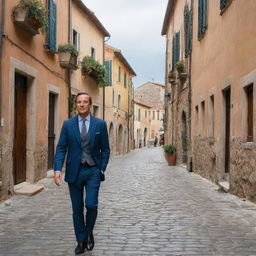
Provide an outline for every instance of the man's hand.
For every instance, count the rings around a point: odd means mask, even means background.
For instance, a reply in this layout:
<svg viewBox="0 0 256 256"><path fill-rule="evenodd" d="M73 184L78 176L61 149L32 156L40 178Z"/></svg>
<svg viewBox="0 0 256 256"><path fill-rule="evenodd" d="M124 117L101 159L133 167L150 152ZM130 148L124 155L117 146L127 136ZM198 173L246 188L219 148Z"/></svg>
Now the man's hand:
<svg viewBox="0 0 256 256"><path fill-rule="evenodd" d="M56 185L60 186L61 180L61 172L55 172L54 176L54 180Z"/></svg>

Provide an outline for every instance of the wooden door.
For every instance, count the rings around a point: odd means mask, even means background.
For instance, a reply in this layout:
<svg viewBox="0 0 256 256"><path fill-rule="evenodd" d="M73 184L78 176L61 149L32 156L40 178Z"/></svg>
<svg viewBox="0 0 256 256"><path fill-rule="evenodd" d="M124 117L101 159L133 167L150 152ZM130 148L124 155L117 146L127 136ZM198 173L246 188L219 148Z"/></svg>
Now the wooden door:
<svg viewBox="0 0 256 256"><path fill-rule="evenodd" d="M229 88L224 92L225 98L225 108L226 108L225 112L226 117L225 126L225 172L228 173L229 173L230 165L230 127L231 101L231 89Z"/></svg>
<svg viewBox="0 0 256 256"><path fill-rule="evenodd" d="M48 124L48 170L53 169L54 154L55 142L55 129L54 125L55 119L55 95L51 93L49 93L49 99Z"/></svg>
<svg viewBox="0 0 256 256"><path fill-rule="evenodd" d="M14 184L17 184L26 181L26 137L27 129L26 124L27 120L26 116L27 108L27 79L26 77L16 73L15 76L15 100L14 105L15 103L14 110L14 137L13 160L13 166Z"/></svg>

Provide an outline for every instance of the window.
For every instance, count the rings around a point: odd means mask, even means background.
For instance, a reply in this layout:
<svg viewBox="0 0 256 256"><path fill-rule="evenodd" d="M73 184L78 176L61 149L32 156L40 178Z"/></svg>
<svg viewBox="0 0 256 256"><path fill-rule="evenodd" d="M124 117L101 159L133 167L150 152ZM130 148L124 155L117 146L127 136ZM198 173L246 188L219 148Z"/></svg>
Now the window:
<svg viewBox="0 0 256 256"><path fill-rule="evenodd" d="M157 114L157 120L160 120L159 111L158 109Z"/></svg>
<svg viewBox="0 0 256 256"><path fill-rule="evenodd" d="M93 47L91 47L91 58L92 56L95 60L95 48Z"/></svg>
<svg viewBox="0 0 256 256"><path fill-rule="evenodd" d="M195 124L196 128L195 131L196 129L196 134L198 135L199 134L198 130L199 131L198 127L199 125L199 115L198 106L195 107L196 122Z"/></svg>
<svg viewBox="0 0 256 256"><path fill-rule="evenodd" d="M118 82L121 82L121 67L119 65L118 70Z"/></svg>
<svg viewBox="0 0 256 256"><path fill-rule="evenodd" d="M192 10L189 10L189 8L187 4L184 9L184 31L185 49L185 57L188 57L190 55L192 48Z"/></svg>
<svg viewBox="0 0 256 256"><path fill-rule="evenodd" d="M145 110L145 118L147 118L147 110Z"/></svg>
<svg viewBox="0 0 256 256"><path fill-rule="evenodd" d="M210 136L214 136L214 120L215 122L214 118L215 120L214 109L214 95L213 95L211 96L210 97L209 115L210 125L209 134Z"/></svg>
<svg viewBox="0 0 256 256"><path fill-rule="evenodd" d="M207 28L207 0L198 0L198 40L200 40L203 36Z"/></svg>
<svg viewBox="0 0 256 256"><path fill-rule="evenodd" d="M114 107L115 101L115 93L113 88L112 95L112 104Z"/></svg>
<svg viewBox="0 0 256 256"><path fill-rule="evenodd" d="M141 112L140 114L140 109L138 109L138 121L140 121L140 116Z"/></svg>
<svg viewBox="0 0 256 256"><path fill-rule="evenodd" d="M248 142L252 142L253 140L253 84L250 85L246 87L245 88L246 95L247 101L247 140Z"/></svg>
<svg viewBox="0 0 256 256"><path fill-rule="evenodd" d="M112 86L112 61L110 60L105 60L104 62L105 70L106 68L105 82L105 86Z"/></svg>
<svg viewBox="0 0 256 256"><path fill-rule="evenodd" d="M127 75L124 71L124 88L128 87L127 86Z"/></svg>
<svg viewBox="0 0 256 256"><path fill-rule="evenodd" d="M80 36L78 32L74 29L73 30L73 36L72 34L73 37L72 38L74 47L78 50L80 50Z"/></svg>
<svg viewBox="0 0 256 256"><path fill-rule="evenodd" d="M118 95L118 107L120 110L121 106L121 95Z"/></svg>
<svg viewBox="0 0 256 256"><path fill-rule="evenodd" d="M49 20L48 37L48 43L47 45L50 51L55 53L56 51L57 53L56 44L56 32L57 34L56 27L56 23L57 19L56 12L56 4L54 0L49 0L48 4L49 8Z"/></svg>
<svg viewBox="0 0 256 256"><path fill-rule="evenodd" d="M174 70L175 66L175 64L179 61L180 57L180 32L179 32L175 33L175 34L173 38L173 43L172 47L173 45L172 52L172 71Z"/></svg>
<svg viewBox="0 0 256 256"><path fill-rule="evenodd" d="M153 115L152 120L155 120L155 111L153 111Z"/></svg>
<svg viewBox="0 0 256 256"><path fill-rule="evenodd" d="M151 116L151 111L149 111L149 119Z"/></svg>

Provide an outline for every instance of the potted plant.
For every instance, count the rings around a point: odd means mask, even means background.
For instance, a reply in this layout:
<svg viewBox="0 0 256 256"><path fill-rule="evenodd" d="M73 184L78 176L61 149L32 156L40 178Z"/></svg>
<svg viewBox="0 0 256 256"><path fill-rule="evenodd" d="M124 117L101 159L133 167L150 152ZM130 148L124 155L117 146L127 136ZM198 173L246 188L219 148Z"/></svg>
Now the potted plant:
<svg viewBox="0 0 256 256"><path fill-rule="evenodd" d="M75 47L74 45L70 44L63 44L58 46L58 50L59 60L61 67L69 69L76 69L78 68L77 63L77 58L79 54L79 52Z"/></svg>
<svg viewBox="0 0 256 256"><path fill-rule="evenodd" d="M168 79L170 83L174 83L176 78L175 72L174 71L170 71L168 75Z"/></svg>
<svg viewBox="0 0 256 256"><path fill-rule="evenodd" d="M184 68L185 69L183 61L178 61L175 65L175 67L178 73L180 73L184 72Z"/></svg>
<svg viewBox="0 0 256 256"><path fill-rule="evenodd" d="M103 65L102 65L92 57L90 56L85 56L82 61L81 63L82 67L82 72L83 74L91 76L96 82L99 87L105 86L105 69Z"/></svg>
<svg viewBox="0 0 256 256"><path fill-rule="evenodd" d="M168 145L164 145L163 147L164 153L165 151L165 156L167 160L169 166L172 166L176 164L176 148L175 146L171 144L166 144Z"/></svg>
<svg viewBox="0 0 256 256"><path fill-rule="evenodd" d="M33 35L39 34L39 28L43 34L44 33L47 32L48 28L48 14L47 10L44 6L40 0L19 0L18 4L14 7L12 11L12 15L14 20L14 23L21 27Z"/></svg>

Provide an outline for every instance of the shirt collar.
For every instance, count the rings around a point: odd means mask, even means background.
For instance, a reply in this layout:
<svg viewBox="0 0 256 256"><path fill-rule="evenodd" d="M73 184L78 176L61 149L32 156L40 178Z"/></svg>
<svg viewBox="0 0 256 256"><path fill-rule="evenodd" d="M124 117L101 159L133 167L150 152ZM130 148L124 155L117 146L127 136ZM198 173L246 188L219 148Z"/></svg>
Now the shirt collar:
<svg viewBox="0 0 256 256"><path fill-rule="evenodd" d="M90 122L90 117L91 119L90 113L86 118L87 121ZM79 122L85 118L82 118L79 114L78 117Z"/></svg>

